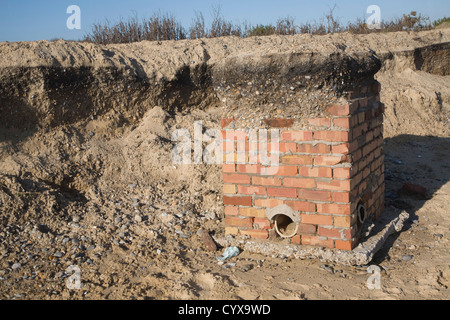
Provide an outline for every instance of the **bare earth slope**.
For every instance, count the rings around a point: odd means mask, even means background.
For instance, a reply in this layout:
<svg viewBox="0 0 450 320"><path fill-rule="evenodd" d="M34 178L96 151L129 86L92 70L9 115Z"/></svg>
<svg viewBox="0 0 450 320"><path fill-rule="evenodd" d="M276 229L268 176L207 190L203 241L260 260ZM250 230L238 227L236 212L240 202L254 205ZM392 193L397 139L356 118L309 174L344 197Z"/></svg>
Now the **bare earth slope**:
<svg viewBox="0 0 450 320"><path fill-rule="evenodd" d="M102 46L62 41L52 42L0 43L0 299L380 299L449 299L450 265L448 232L450 225L447 206L450 192L448 159L450 155L449 120L450 103L449 52L450 28L418 33L395 33L355 36L348 34L321 36L266 37L242 39L234 38ZM380 290L368 291L366 268L323 264L319 261L272 258L245 252L221 266L214 257L222 252L206 251L197 232L200 228L218 236L222 231L221 167L212 165L174 165L171 161L171 134L175 129L184 128L193 131L193 122L200 120L205 128L219 128L225 107L238 103L252 108L266 104L276 112L290 110L300 101L308 101L308 94L325 79L336 84L350 76L362 80L367 69L379 71L376 76L382 85L382 100L385 104L387 205L407 210L412 217L404 231L392 238L372 262L383 267ZM398 191L406 181L427 187L429 199L418 199ZM66 282L71 276L68 266L80 267L82 289L70 289ZM324 77L298 84L298 78L317 71ZM345 93L346 88L337 86L336 92L321 98L325 103ZM291 99L281 99L295 85Z"/></svg>

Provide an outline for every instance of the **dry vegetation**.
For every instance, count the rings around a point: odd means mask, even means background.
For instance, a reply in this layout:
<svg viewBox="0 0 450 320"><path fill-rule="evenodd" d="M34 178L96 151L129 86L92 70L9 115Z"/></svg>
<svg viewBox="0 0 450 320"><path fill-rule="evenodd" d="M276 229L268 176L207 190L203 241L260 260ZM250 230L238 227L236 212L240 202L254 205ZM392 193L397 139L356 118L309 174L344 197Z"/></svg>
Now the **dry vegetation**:
<svg viewBox="0 0 450 320"><path fill-rule="evenodd" d="M354 22L346 24L341 23L334 13L335 7L329 10L319 22L296 24L295 18L288 16L279 18L274 25L270 24L266 25L258 24L254 26L246 22L237 24L223 17L219 8L214 8L212 12L212 20L209 26L206 25L204 15L200 12L196 12L189 28L185 28L172 14L159 12L148 18L138 19L137 15L132 16L126 21L121 20L115 23L108 21L94 24L90 33L85 36L84 41L102 44L139 42L143 40L156 41L189 39L212 38L227 36L249 37L254 36L308 34L319 35L342 32L349 32L355 34L364 34L378 32L417 31L430 30L448 22L449 18L445 18L434 21L414 11L397 18L387 21L381 21L381 29L370 29L363 18L359 18Z"/></svg>

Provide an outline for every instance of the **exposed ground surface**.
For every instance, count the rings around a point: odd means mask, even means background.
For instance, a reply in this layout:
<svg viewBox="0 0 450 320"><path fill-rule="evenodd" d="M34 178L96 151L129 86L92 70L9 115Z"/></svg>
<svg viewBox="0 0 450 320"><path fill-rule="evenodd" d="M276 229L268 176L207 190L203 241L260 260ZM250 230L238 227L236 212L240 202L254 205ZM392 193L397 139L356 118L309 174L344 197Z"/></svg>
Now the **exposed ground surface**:
<svg viewBox="0 0 450 320"><path fill-rule="evenodd" d="M234 38L208 40L118 45L103 47L66 42L0 44L0 111L0 299L418 299L448 299L450 279L449 232L450 169L448 160L450 156L449 118L450 96L448 28L437 31L420 33L397 33L354 37L348 34L310 38L305 36L254 38L242 41ZM407 210L412 218L402 232L391 238L372 263L382 267L381 290L367 290L367 267L327 265L315 260L280 259L244 252L220 266L215 258L223 251L208 252L197 233L200 228L218 236L222 231L221 168L216 165L174 165L171 161L171 132L183 128L193 131L193 122L201 120L205 128L219 128L225 107L239 100L245 104L276 109L289 110L297 99L308 100L309 96L298 92L315 86L318 82L300 84L293 90L283 87L292 83L270 84L270 90L295 91L286 101L262 94L245 79L245 88L227 88L227 82L210 83L209 72L228 71L225 63L248 64L253 72L264 72L256 67L262 63L276 64L309 49L321 51L316 63L329 54L346 51L362 65L367 58L358 53L374 51L382 63L376 77L382 84L382 101L386 104L385 137L387 205ZM420 184L428 190L429 199L418 199L399 191L405 182ZM66 282L71 275L66 269L73 265L80 268L82 286L80 290L67 288ZM192 83L188 90L181 89L187 78ZM91 79L85 86L75 79ZM287 55L282 58L275 56L279 49ZM286 73L294 83L297 76ZM306 64L300 58L298 66Z"/></svg>

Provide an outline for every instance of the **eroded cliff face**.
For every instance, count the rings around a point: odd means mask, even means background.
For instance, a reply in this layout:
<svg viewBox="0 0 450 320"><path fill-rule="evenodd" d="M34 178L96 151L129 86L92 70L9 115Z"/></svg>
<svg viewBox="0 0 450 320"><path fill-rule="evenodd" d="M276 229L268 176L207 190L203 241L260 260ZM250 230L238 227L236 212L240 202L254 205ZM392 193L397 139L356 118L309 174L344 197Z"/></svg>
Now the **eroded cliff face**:
<svg viewBox="0 0 450 320"><path fill-rule="evenodd" d="M265 115L275 116L277 111L282 109L284 116L295 113L307 116L320 113L326 105L342 97L349 97L349 91L374 75L382 66L385 61L388 69L392 61L400 60L420 69L443 75L448 74L448 30L408 34L355 36L344 34L314 37L305 34L291 37L227 38L171 42L146 42L124 45L97 46L92 44L61 41L49 42L1 43L0 48L0 100L1 124L20 128L53 127L105 114L114 109L121 114L121 121L130 122L140 119L146 111L155 106L160 106L169 112L214 106L226 109L261 110Z"/></svg>

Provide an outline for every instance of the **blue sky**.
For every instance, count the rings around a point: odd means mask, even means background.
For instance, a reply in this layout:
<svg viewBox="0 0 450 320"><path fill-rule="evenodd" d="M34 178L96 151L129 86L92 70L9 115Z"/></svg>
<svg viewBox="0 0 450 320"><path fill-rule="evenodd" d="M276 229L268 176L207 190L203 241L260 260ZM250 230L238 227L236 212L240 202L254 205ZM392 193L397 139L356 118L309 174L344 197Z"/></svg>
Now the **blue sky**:
<svg viewBox="0 0 450 320"><path fill-rule="evenodd" d="M358 1L342 0L338 1L320 0L225 0L167 0L163 1L141 0L118 1L112 0L0 0L0 41L30 41L57 38L61 38L73 40L81 39L90 29L93 23L100 22L105 20L116 21L121 17L126 19L136 11L139 17L149 16L154 12L159 10L174 14L185 27L189 27L196 11L203 12L207 23L210 19L212 7L220 5L224 17L236 23L249 22L253 24L263 24L274 23L278 18L289 15L296 18L296 23L320 21L326 12L336 4L335 16L339 18L341 22L345 22L364 17L368 5L378 5L381 9L382 19L390 19L415 10L434 19L450 16L450 0L362 0ZM70 5L78 5L81 10L81 30L68 30L66 22L70 15L65 12Z"/></svg>

